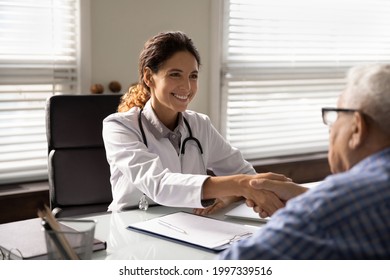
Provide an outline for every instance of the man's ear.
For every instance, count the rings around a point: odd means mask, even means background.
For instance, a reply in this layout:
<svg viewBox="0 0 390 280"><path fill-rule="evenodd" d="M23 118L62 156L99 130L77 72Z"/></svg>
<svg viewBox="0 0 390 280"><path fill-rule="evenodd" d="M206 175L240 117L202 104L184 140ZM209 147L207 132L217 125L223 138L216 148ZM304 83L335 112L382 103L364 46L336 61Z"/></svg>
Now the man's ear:
<svg viewBox="0 0 390 280"><path fill-rule="evenodd" d="M150 89L153 85L154 87L153 74L152 70L148 67L146 67L143 72L143 79L146 85L147 85Z"/></svg>
<svg viewBox="0 0 390 280"><path fill-rule="evenodd" d="M368 133L368 125L365 119L363 114L360 112L355 112L353 116L353 120L351 130L351 137L349 141L349 146L351 149L355 149L361 147L359 146L363 145L367 137Z"/></svg>

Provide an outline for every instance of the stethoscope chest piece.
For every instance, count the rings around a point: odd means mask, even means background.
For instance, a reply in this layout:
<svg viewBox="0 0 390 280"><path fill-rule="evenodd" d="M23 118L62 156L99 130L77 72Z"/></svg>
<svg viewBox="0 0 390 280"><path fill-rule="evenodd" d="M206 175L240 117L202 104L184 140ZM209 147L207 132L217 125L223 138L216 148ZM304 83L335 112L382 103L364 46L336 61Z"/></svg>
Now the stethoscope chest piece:
<svg viewBox="0 0 390 280"><path fill-rule="evenodd" d="M145 194L143 194L140 199L139 201L139 205L138 205L140 210L142 210L146 211L148 209L149 205L149 203L148 202Z"/></svg>

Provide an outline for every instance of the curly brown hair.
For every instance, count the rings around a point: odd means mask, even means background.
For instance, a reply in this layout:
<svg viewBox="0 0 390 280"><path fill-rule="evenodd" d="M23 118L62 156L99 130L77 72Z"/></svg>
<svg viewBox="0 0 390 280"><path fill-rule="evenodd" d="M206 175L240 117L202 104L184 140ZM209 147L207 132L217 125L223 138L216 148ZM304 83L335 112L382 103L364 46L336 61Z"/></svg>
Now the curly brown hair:
<svg viewBox="0 0 390 280"><path fill-rule="evenodd" d="M150 96L149 92L145 91L145 88L140 84L134 84L136 85L131 85L128 90L121 98L120 103L118 106L118 112L125 112L129 110L133 107L136 107L143 108L145 104L148 100Z"/></svg>
<svg viewBox="0 0 390 280"><path fill-rule="evenodd" d="M187 35L180 31L172 31L168 32L162 32L151 38L146 42L139 58L139 80L137 84L131 85L126 93L122 96L121 101L118 107L118 112L124 112L129 110L133 107L143 108L150 97L150 89L143 80L143 76L145 68L150 68L153 73L157 73L162 64L176 53L182 51L188 51L196 58L199 67L201 65L199 53L192 41Z"/></svg>

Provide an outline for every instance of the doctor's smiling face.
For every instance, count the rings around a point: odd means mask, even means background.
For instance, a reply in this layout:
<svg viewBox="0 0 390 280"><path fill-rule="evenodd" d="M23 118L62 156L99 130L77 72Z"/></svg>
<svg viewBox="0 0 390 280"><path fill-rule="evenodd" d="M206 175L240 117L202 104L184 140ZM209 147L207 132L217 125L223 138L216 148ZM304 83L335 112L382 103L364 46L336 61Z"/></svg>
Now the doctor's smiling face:
<svg viewBox="0 0 390 280"><path fill-rule="evenodd" d="M176 122L178 112L182 112L186 110L189 104L197 92L198 86L198 76L199 66L197 61L193 54L187 51L178 51L165 61L161 65L155 74L150 68L145 68L144 73L144 81L148 86L150 90L152 106L155 112L162 122L169 127L172 122Z"/></svg>

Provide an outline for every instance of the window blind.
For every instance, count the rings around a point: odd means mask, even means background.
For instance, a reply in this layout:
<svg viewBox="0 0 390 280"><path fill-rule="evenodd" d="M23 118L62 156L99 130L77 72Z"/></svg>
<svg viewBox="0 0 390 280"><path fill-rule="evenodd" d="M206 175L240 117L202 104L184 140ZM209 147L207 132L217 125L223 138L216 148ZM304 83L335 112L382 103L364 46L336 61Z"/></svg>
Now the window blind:
<svg viewBox="0 0 390 280"><path fill-rule="evenodd" d="M390 1L381 0L361 0L357 1L337 0L318 1L306 0L232 0L224 2L222 81L222 130L231 144L241 150L246 159L256 159L324 152L328 150L328 128L322 123L320 107L335 106L338 96L344 85L345 72L351 67L360 63L390 62Z"/></svg>
<svg viewBox="0 0 390 280"><path fill-rule="evenodd" d="M46 99L52 94L73 94L77 92L78 82L78 0L13 0L11 1L0 1L0 184L17 182L38 180L47 178L47 147L45 125L45 109Z"/></svg>

